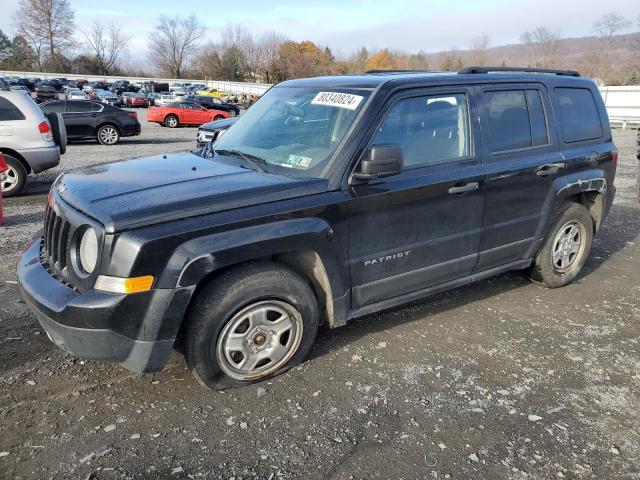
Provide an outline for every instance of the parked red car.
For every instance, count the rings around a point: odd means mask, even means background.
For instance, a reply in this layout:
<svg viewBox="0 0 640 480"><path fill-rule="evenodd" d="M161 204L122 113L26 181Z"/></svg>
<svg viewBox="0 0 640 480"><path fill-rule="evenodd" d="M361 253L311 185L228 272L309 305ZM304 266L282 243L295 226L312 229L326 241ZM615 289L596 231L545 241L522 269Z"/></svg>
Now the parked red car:
<svg viewBox="0 0 640 480"><path fill-rule="evenodd" d="M230 117L228 112L212 109L208 109L193 102L178 102L165 106L149 107L147 118L149 122L159 123L170 128L174 128L183 125L201 125L215 120L219 120Z"/></svg>
<svg viewBox="0 0 640 480"><path fill-rule="evenodd" d="M136 93L134 95L126 97L126 107L148 107L149 103L148 98L143 94Z"/></svg>

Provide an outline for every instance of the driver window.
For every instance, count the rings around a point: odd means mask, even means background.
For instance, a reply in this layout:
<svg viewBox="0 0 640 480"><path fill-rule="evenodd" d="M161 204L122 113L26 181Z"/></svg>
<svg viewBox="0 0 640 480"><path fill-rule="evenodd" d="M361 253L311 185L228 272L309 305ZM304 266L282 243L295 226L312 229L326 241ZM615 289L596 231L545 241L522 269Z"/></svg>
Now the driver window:
<svg viewBox="0 0 640 480"><path fill-rule="evenodd" d="M467 98L466 94L444 94L409 98L398 102L392 107L379 127L371 145L390 143L400 144L404 151L404 162L407 167L433 164L458 160L470 156L471 151L470 147L469 116Z"/></svg>

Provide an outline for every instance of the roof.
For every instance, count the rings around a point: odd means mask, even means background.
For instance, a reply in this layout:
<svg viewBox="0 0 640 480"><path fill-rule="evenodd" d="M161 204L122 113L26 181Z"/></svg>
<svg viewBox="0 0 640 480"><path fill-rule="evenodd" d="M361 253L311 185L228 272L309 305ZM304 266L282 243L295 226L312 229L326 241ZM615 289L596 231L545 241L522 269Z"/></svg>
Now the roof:
<svg viewBox="0 0 640 480"><path fill-rule="evenodd" d="M407 85L418 83L422 84L429 83L437 84L448 83L488 83L496 81L543 81L551 79L560 79L570 81L585 81L584 77L575 76L576 72L552 70L545 71L540 69L525 69L521 70L513 69L493 69L482 67L473 67L459 72L396 71L372 71L364 74L352 75L319 77L291 80L283 82L279 85L290 86L321 87L373 89L385 84L391 84L396 86Z"/></svg>

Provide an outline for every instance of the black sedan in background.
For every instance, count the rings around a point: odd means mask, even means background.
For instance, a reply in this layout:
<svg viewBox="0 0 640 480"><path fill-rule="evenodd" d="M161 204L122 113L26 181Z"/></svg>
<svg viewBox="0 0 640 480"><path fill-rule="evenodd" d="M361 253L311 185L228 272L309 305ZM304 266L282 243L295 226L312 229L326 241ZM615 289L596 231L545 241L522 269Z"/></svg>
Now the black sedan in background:
<svg viewBox="0 0 640 480"><path fill-rule="evenodd" d="M56 101L46 102L40 106L45 113L57 112L62 114L67 132L68 141L93 138L103 145L114 145L123 137L140 135L141 128L136 112L128 111L96 101L69 100L67 101Z"/></svg>
<svg viewBox="0 0 640 480"><path fill-rule="evenodd" d="M234 117L240 114L240 106L234 104L226 103L221 100L220 99L208 96L188 95L179 99L182 101L194 102L208 109L213 109L220 110L228 112L230 117Z"/></svg>

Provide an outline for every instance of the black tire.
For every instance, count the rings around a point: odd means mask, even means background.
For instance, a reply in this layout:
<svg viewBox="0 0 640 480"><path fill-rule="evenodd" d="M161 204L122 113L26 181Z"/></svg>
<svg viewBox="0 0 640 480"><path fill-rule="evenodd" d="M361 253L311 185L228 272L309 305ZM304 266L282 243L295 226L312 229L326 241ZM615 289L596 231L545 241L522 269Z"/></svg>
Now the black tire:
<svg viewBox="0 0 640 480"><path fill-rule="evenodd" d="M117 127L113 125L109 124L105 124L100 127L97 132L96 138L99 143L103 145L110 146L114 145L118 143L120 139L120 133Z"/></svg>
<svg viewBox="0 0 640 480"><path fill-rule="evenodd" d="M20 160L8 154L3 154L4 159L10 169L2 174L2 181L0 185L2 189L2 197L12 197L19 194L24 188L26 184L28 174L27 170Z"/></svg>
<svg viewBox="0 0 640 480"><path fill-rule="evenodd" d="M163 124L167 127L171 128L175 128L179 126L179 122L178 118L174 115L168 115L165 119Z"/></svg>
<svg viewBox="0 0 640 480"><path fill-rule="evenodd" d="M594 221L587 209L580 204L569 202L561 205L557 210L553 221L541 249L536 256L530 271L531 279L549 288L557 288L569 284L580 272L590 252L594 231ZM562 238L573 237L570 229L574 227L580 232L574 238L580 238L574 244L579 243L578 251L572 254L567 252L566 259L559 258L556 264L555 251L558 257L564 257L563 250ZM564 251L568 252L572 250L570 242L564 244Z"/></svg>
<svg viewBox="0 0 640 480"><path fill-rule="evenodd" d="M221 115L218 115L214 117L214 121L216 121L224 119L225 117Z"/></svg>
<svg viewBox="0 0 640 480"><path fill-rule="evenodd" d="M51 125L55 144L59 146L60 154L65 154L67 145L67 133L62 114L57 112L52 112L46 115Z"/></svg>
<svg viewBox="0 0 640 480"><path fill-rule="evenodd" d="M227 271L203 288L191 306L183 327L182 346L188 366L192 369L197 380L206 387L216 390L238 387L262 381L282 373L303 361L311 349L315 340L319 321L319 311L316 298L310 285L296 273L288 268L271 262L251 262ZM299 315L297 319L300 326L296 340L285 356L264 371L251 374L257 376L250 378L233 378L229 373L228 361L219 358L218 354L223 345L224 334L242 312L264 303L278 303L293 308ZM247 330L255 331L257 327L248 325ZM268 335L270 346L275 337ZM257 336L245 340L253 342Z"/></svg>

